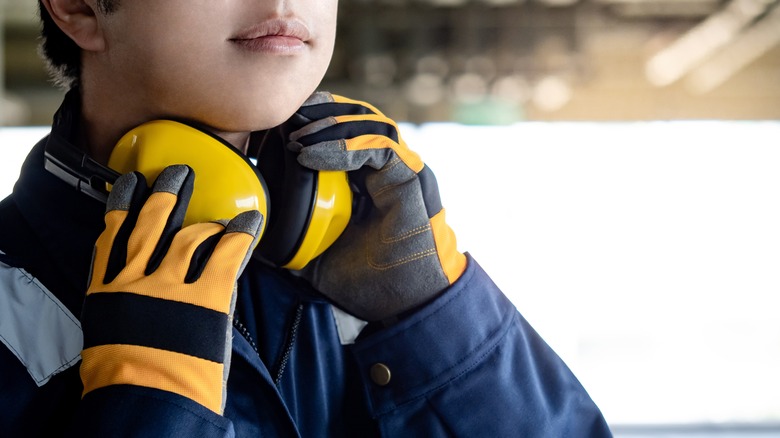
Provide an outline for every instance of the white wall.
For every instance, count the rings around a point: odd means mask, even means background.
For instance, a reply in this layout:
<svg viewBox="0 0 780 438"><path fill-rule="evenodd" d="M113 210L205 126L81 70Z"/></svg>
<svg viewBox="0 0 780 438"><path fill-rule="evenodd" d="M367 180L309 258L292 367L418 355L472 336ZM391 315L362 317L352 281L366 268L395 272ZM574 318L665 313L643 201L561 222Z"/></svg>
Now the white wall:
<svg viewBox="0 0 780 438"><path fill-rule="evenodd" d="M777 316L780 292L780 123L657 122L625 124L533 123L504 127L427 126L406 136L440 177L444 199L463 249L471 251L521 311L573 369L612 423L701 422L779 420L780 408L780 323Z"/></svg>
<svg viewBox="0 0 780 438"><path fill-rule="evenodd" d="M18 177L20 168L30 148L48 133L49 127L16 127L12 128L4 127L0 127L0 199L11 193L14 183Z"/></svg>

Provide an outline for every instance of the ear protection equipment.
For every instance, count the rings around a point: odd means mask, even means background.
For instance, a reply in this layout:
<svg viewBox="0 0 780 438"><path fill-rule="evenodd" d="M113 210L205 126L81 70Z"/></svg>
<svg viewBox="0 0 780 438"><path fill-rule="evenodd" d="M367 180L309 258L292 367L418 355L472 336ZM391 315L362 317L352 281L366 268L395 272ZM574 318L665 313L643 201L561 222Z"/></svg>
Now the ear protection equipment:
<svg viewBox="0 0 780 438"><path fill-rule="evenodd" d="M48 142L46 148L46 168L52 173L94 198L105 201L110 184L121 174L133 171L140 171L151 184L165 167L175 164L186 164L193 168L195 175L194 189L185 217L184 224L231 218L241 212L253 209L259 210L265 218L260 240L253 256L273 265L295 270L300 269L320 254L336 240L348 224L352 211L352 193L345 172L312 171L298 164L295 155L285 147L291 126L283 126L270 130L251 134L248 155L256 157L256 166L247 157L222 139L194 126L170 120L156 120L138 126L123 136L114 148L107 167L100 165L74 146L62 140Z"/></svg>

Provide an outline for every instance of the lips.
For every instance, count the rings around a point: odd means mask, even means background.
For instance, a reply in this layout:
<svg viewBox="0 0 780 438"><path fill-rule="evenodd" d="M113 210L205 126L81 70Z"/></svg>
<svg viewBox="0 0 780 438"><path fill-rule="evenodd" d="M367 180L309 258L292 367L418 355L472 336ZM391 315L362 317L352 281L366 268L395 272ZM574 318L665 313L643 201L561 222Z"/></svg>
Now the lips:
<svg viewBox="0 0 780 438"><path fill-rule="evenodd" d="M303 49L311 38L311 34L308 27L299 20L291 19L270 19L254 25L243 30L228 40L247 50L255 52L265 52L283 54L291 54Z"/></svg>

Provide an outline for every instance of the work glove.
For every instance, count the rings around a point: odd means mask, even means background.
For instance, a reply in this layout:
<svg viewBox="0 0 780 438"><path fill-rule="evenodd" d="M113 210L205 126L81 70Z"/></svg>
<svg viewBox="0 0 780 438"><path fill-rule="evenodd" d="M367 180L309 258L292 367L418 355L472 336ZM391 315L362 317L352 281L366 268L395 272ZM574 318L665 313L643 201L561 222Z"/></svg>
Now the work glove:
<svg viewBox="0 0 780 438"><path fill-rule="evenodd" d="M446 222L435 177L418 155L409 149L401 137L396 123L369 104L319 91L311 96L298 111L299 115L313 121L290 134L289 148L298 153L298 163L311 169L347 171L357 199L357 208L349 225L332 246L300 272L314 287L352 315L368 321L392 320L434 298L461 276L466 266L466 257L457 250L455 235Z"/></svg>
<svg viewBox="0 0 780 438"><path fill-rule="evenodd" d="M157 179L150 195L143 175L137 172L123 175L116 181L108 198L105 219L106 228L96 242L91 277L82 315L84 347L80 372L84 386L84 394L106 386L127 384L160 389L182 395L219 414L223 412L232 341L232 319L236 296L236 280L242 271L257 238L263 218L258 211L247 211L228 221L200 223L180 228L193 188L194 173L188 166L178 165L165 168Z"/></svg>

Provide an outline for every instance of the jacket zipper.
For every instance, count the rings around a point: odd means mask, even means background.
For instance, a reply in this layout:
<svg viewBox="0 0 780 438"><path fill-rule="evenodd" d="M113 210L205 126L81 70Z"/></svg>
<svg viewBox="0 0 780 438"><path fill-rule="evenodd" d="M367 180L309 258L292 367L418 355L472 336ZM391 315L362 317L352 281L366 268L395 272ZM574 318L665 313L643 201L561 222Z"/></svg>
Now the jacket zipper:
<svg viewBox="0 0 780 438"><path fill-rule="evenodd" d="M285 370L297 338L299 328L302 317L304 304L299 302L296 308L293 322L288 333L286 345L284 352L279 361L274 374L274 384L279 386L282 377Z"/></svg>
<svg viewBox="0 0 780 438"><path fill-rule="evenodd" d="M286 343L283 353L275 368L273 383L278 386L283 375L295 344L302 317L304 305L299 302L296 307L293 321L288 332ZM258 357L262 360L256 343L246 327L240 321L235 315L233 321L233 325L248 342Z"/></svg>

